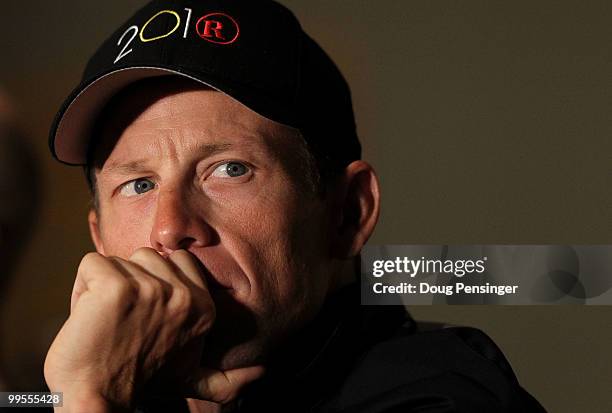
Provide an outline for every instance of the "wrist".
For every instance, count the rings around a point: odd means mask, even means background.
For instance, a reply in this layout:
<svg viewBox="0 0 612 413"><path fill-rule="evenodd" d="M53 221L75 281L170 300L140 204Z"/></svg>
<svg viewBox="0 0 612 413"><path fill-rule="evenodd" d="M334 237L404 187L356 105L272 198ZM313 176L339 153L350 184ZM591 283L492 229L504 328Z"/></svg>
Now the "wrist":
<svg viewBox="0 0 612 413"><path fill-rule="evenodd" d="M98 393L77 391L64 392L64 397L62 407L54 409L56 413L131 413L132 409L127 406L122 406L112 403L100 394Z"/></svg>

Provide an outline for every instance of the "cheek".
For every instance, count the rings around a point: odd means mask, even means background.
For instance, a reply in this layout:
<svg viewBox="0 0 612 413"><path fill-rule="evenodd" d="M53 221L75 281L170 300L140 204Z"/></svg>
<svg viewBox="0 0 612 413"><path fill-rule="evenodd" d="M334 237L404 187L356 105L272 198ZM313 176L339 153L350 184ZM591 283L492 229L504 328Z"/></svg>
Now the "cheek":
<svg viewBox="0 0 612 413"><path fill-rule="evenodd" d="M132 209L107 211L106 214L103 209L100 218L100 232L106 255L127 258L137 249L143 247L150 247L150 236L153 223L149 209L147 207Z"/></svg>
<svg viewBox="0 0 612 413"><path fill-rule="evenodd" d="M258 307L259 311L281 318L294 316L303 309L297 307L296 303L313 302L312 294L318 295L313 285L323 285L318 277L324 275L322 253L325 248L322 234L321 206L314 200L300 195L296 189L284 182L279 182L265 187L247 197L220 197L215 199L213 210L221 242L249 280L251 286L249 296L243 298L249 301L249 308Z"/></svg>

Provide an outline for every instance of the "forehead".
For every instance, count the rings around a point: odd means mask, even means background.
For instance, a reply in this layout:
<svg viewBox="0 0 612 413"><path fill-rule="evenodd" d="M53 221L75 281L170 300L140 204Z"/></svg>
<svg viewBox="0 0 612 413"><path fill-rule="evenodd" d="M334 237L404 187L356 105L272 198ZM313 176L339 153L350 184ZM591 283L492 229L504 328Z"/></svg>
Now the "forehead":
<svg viewBox="0 0 612 413"><path fill-rule="evenodd" d="M298 130L270 120L259 115L231 97L190 80L176 77L142 81L129 87L112 99L99 118L95 130L94 142L90 151L90 162L100 168L108 158L118 152L151 150L168 142L189 147L205 142L240 144L254 146L280 153L293 151L296 144L296 139L301 139Z"/></svg>

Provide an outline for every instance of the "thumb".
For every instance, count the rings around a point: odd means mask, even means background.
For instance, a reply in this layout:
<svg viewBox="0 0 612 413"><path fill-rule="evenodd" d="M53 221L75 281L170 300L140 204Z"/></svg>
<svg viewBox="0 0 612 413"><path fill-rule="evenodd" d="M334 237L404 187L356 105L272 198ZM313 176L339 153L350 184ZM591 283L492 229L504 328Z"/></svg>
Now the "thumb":
<svg viewBox="0 0 612 413"><path fill-rule="evenodd" d="M211 401L222 404L228 403L237 397L240 391L248 384L262 377L265 372L264 366L254 366L223 371L202 367L193 375L189 385L186 389L187 397L201 399Z"/></svg>

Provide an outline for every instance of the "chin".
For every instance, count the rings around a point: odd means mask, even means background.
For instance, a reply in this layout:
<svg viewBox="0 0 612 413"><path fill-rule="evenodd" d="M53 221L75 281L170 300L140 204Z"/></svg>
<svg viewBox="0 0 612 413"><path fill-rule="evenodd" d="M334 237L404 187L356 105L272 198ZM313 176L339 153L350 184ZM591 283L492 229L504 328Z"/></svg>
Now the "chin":
<svg viewBox="0 0 612 413"><path fill-rule="evenodd" d="M263 364L265 360L265 353L262 346L252 342L248 342L228 347L226 342L211 335L205 342L202 360L201 364L206 367L222 370L226 370Z"/></svg>
<svg viewBox="0 0 612 413"><path fill-rule="evenodd" d="M232 290L210 291L217 310L215 323L205 339L202 361L203 366L225 370L264 364L268 359L270 355L282 342L289 332L302 322L293 312L303 316L303 311L296 311L295 307L290 311L281 311L277 309L265 308L239 301Z"/></svg>
<svg viewBox="0 0 612 413"><path fill-rule="evenodd" d="M212 290L211 295L216 306L216 319L211 331L206 335L201 365L208 367L224 370L261 364L265 357L265 350L269 348L270 334L260 326L267 324L262 322L256 313L235 298L232 290Z"/></svg>

